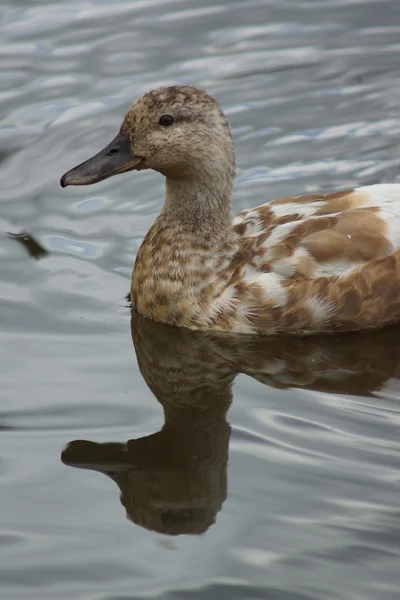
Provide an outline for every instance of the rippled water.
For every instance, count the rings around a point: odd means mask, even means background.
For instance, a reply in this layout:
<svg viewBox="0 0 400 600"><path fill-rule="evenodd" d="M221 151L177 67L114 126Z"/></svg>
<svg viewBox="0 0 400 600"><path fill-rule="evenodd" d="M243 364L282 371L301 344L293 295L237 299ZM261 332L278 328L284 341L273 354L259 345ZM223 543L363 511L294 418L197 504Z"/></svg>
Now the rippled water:
<svg viewBox="0 0 400 600"><path fill-rule="evenodd" d="M391 600L398 599L400 546L399 475L400 330L309 340L228 341L158 326L131 315L125 299L134 254L159 209L163 191L162 177L149 173L128 174L90 188L59 188L60 175L104 146L113 137L131 100L144 90L166 83L189 83L205 88L219 99L232 124L237 153L238 175L234 199L235 210L280 196L398 180L400 133L400 3L396 0L246 0L231 2L154 0L16 1L0 5L0 280L1 397L0 416L0 597L6 600L163 598L168 599Z"/></svg>

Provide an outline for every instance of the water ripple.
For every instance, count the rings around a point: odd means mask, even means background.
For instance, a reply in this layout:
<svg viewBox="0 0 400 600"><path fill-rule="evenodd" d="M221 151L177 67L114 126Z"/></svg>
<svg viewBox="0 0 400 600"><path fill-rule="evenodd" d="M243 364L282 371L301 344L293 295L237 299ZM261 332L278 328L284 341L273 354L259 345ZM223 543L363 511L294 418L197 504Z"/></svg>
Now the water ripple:
<svg viewBox="0 0 400 600"><path fill-rule="evenodd" d="M326 191L389 180L400 181L398 150L400 138L399 3L395 0L191 0L72 0L6 1L0 8L0 189L1 221L0 257L2 399L0 407L1 597L24 599L119 598L226 598L300 600L332 599L395 600L399 587L399 387L398 370L384 371L397 354L395 345L381 347L382 364L364 360L362 382L380 382L367 396L365 386L352 396L345 386L360 375L357 364L328 367L315 375L321 389L310 389L284 361L296 363L302 351L275 359L274 388L264 383L269 372L236 376L233 403L227 417L233 428L221 468L179 471L191 455L182 445L185 439L197 461L199 456L184 435L191 422L174 439L162 424L162 409L141 376L132 346L126 297L133 260L143 236L160 209L164 192L162 177L153 173L127 174L93 187L60 190L59 175L102 148L115 134L132 99L149 88L172 83L197 84L216 96L229 116L236 146L238 173L233 202L237 210L281 196ZM62 447L85 438L91 449L97 445L107 455L74 470L60 461ZM185 535L168 538L151 530L151 509L167 525L207 521L209 528L201 537ZM106 462L108 451L117 453L122 462ZM163 345L155 343L148 357L157 357ZM163 364L157 360L153 385ZM188 506L179 494L197 500ZM323 387L336 380L336 392ZM141 443L152 450L140 453Z"/></svg>

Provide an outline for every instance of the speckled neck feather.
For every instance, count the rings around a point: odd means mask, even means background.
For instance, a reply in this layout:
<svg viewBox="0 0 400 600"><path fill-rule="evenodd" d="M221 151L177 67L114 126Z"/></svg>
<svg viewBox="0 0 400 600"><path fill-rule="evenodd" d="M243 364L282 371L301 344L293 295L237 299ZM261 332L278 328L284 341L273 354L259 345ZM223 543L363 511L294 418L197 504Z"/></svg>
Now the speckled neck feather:
<svg viewBox="0 0 400 600"><path fill-rule="evenodd" d="M183 180L166 178L166 198L162 213L166 218L175 220L183 225L189 234L196 235L200 238L204 236L219 238L223 236L231 236L233 232L232 227L231 202L233 180L228 170L228 173L222 173L219 178L213 178L210 173L208 177L203 174L195 179Z"/></svg>

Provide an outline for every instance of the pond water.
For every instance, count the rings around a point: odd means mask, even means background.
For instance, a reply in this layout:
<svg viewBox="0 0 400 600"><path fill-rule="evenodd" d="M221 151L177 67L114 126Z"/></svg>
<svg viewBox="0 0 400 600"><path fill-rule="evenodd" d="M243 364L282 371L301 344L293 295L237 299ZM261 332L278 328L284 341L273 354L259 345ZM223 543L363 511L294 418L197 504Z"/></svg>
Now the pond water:
<svg viewBox="0 0 400 600"><path fill-rule="evenodd" d="M163 177L151 172L127 174L92 187L60 189L59 178L65 171L95 153L113 137L130 102L142 91L164 84L186 83L205 88L220 101L231 122L237 153L238 175L234 195L234 211L277 197L400 180L400 3L396 0L115 0L14 0L0 4L0 324L1 360L0 441L0 597L5 600L239 599L248 600L397 600L400 583L400 329L308 340L246 340L239 343L161 326L131 315L126 298L134 255L161 206Z"/></svg>

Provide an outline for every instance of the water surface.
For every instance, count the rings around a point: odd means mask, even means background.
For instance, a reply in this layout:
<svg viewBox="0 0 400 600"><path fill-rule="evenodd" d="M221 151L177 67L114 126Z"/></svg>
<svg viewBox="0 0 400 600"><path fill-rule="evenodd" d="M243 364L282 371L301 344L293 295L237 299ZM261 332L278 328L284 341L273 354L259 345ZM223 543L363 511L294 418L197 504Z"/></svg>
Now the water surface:
<svg viewBox="0 0 400 600"><path fill-rule="evenodd" d="M191 0L7 1L0 6L0 322L2 392L0 408L0 597L9 600L96 599L395 600L400 584L399 438L400 350L399 329L315 340L252 340L231 342L155 325L131 315L125 298L133 259L143 237L161 207L163 178L151 172L127 174L92 187L60 189L59 178L66 170L95 153L113 137L130 102L142 91L164 84L187 83L205 88L218 99L231 122L237 153L238 175L234 195L234 211L282 196L399 180L400 115L400 4L395 0L244 0L240 2Z"/></svg>

